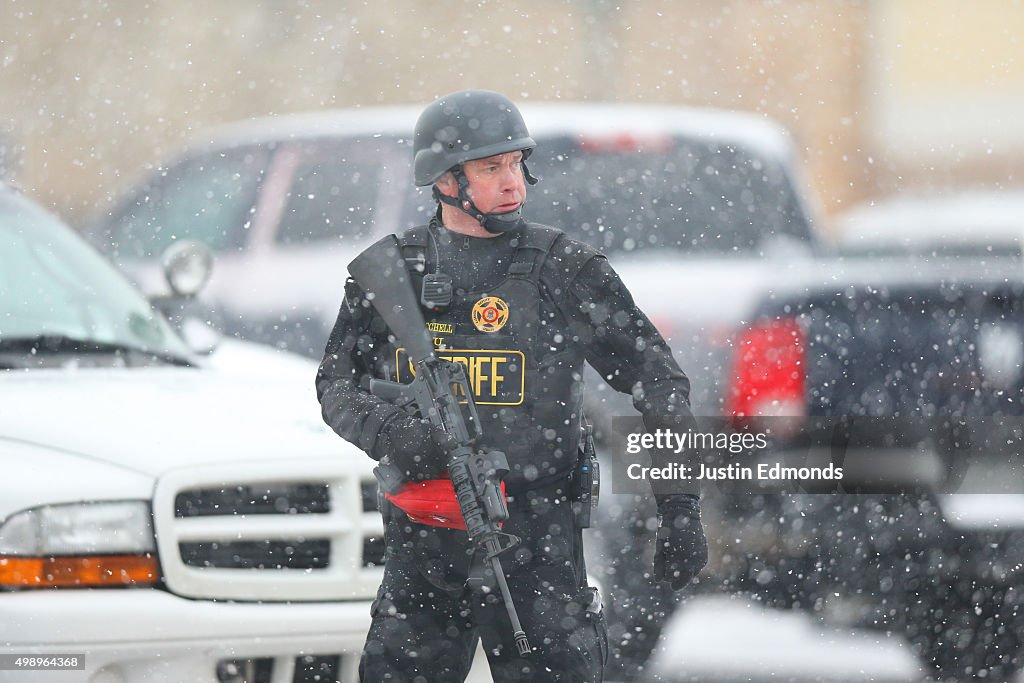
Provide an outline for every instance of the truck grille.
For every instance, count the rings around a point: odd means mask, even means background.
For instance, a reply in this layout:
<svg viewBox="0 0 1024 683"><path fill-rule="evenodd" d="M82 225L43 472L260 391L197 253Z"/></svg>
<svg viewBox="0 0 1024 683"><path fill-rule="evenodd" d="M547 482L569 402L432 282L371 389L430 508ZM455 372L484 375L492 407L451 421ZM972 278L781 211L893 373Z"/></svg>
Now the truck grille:
<svg viewBox="0 0 1024 683"><path fill-rule="evenodd" d="M162 568L169 591L189 597L246 601L288 601L372 598L379 583L383 551L383 529L376 508L376 486L367 468L353 468L351 460L284 460L280 461L190 468L169 473L159 480L154 498L154 522Z"/></svg>
<svg viewBox="0 0 1024 683"><path fill-rule="evenodd" d="M179 547L182 561L189 566L198 567L258 569L323 569L327 567L330 551L330 540L315 540L292 539L283 541L229 542L180 543Z"/></svg>
<svg viewBox="0 0 1024 683"><path fill-rule="evenodd" d="M358 661L356 657L337 655L303 655L288 661L285 657L248 659L231 659L218 661L217 672L218 680L240 680L249 683L285 683L346 683L356 681Z"/></svg>
<svg viewBox="0 0 1024 683"><path fill-rule="evenodd" d="M325 513L330 511L329 489L326 484L313 485L288 483L278 483L255 486L238 484L232 488L201 489L178 493L175 502L175 516L180 517L213 516L227 514L306 514ZM366 482L372 487L374 482Z"/></svg>

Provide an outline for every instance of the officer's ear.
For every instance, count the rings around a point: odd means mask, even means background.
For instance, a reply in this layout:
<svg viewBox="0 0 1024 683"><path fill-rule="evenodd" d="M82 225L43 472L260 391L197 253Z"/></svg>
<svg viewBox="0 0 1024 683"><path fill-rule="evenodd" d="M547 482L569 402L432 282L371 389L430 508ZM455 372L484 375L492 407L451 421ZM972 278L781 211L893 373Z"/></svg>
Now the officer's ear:
<svg viewBox="0 0 1024 683"><path fill-rule="evenodd" d="M450 197L458 197L458 185L453 173L450 171L446 171L435 183L435 187L443 194Z"/></svg>

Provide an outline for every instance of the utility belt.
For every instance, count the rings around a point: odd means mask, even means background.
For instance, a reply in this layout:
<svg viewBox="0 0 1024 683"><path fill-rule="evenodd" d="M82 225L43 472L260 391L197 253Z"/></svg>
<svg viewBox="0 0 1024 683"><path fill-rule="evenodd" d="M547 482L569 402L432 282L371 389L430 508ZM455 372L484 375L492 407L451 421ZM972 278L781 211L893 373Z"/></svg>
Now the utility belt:
<svg viewBox="0 0 1024 683"><path fill-rule="evenodd" d="M373 470L378 480L378 507L386 521L403 514L410 521L429 526L465 530L465 525L451 480L446 477L415 482L406 481L382 465ZM589 528L592 523L592 516L599 502L600 484L600 470L594 443L592 426L584 418L577 461L573 470L568 475L558 474L532 482L521 490L507 491L503 481L501 488L506 505L512 510L518 509L520 500L526 500L528 494L544 496L566 496L572 507L576 528ZM514 500L507 501L510 494Z"/></svg>

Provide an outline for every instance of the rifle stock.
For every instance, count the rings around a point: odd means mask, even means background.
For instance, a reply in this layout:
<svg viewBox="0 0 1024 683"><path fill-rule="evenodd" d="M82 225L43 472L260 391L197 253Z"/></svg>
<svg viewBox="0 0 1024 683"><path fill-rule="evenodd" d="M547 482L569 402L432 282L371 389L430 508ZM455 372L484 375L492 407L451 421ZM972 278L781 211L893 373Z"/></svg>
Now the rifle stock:
<svg viewBox="0 0 1024 683"><path fill-rule="evenodd" d="M362 288L378 313L398 339L402 341L414 363L433 357L433 344L426 332L425 323L397 238L393 235L389 235L367 249L349 264L348 269L351 275Z"/></svg>

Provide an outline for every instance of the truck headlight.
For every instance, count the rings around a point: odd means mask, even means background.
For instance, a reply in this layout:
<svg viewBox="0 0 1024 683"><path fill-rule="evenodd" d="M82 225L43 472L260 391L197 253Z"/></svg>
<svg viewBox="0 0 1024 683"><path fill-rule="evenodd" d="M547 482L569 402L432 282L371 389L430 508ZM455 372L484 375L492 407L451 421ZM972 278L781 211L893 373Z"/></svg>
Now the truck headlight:
<svg viewBox="0 0 1024 683"><path fill-rule="evenodd" d="M156 584L160 579L150 509L147 503L140 501L65 504L37 507L12 515L0 527L0 588L14 589L21 588L144 586Z"/></svg>

